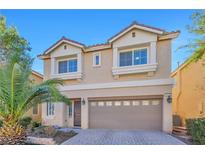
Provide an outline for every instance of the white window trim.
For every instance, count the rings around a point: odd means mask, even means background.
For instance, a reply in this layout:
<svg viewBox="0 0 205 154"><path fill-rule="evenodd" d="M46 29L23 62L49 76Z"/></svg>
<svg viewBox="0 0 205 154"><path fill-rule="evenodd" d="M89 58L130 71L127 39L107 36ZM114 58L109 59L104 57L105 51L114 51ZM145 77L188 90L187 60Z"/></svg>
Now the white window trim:
<svg viewBox="0 0 205 154"><path fill-rule="evenodd" d="M77 57L75 57L71 58L61 59L56 61L57 63L57 73L55 74L67 74L74 73L78 72L78 65L77 67L77 71L75 72L69 72L63 73L59 73L59 62L66 61L68 62L70 60L77 60L78 61ZM68 67L68 69L69 69L69 68Z"/></svg>
<svg viewBox="0 0 205 154"><path fill-rule="evenodd" d="M78 54L77 57L68 58L58 59L56 61L56 71L55 71L56 73L51 75L51 78L60 78L64 80L69 79L81 79L82 77L82 75L81 68L78 67L81 67L81 61L79 66L79 64L78 64L80 59L78 58ZM64 61L72 60L73 59L77 59L77 72L60 73L59 72L59 62Z"/></svg>
<svg viewBox="0 0 205 154"><path fill-rule="evenodd" d="M112 70L113 75L117 75L130 74L142 73L149 72L155 72L157 68L158 63L152 63L150 60L150 53L151 55L149 47L141 47L139 48L132 48L118 51L117 54L117 67L113 67ZM121 52L127 52L132 51L132 54L134 54L133 50L139 50L141 49L147 49L147 64L133 65L133 64L130 66L120 66L120 58L119 56ZM134 60L132 58L132 64ZM134 58L134 56L131 57Z"/></svg>
<svg viewBox="0 0 205 154"><path fill-rule="evenodd" d="M52 115L48 115L47 112L47 103L49 102L46 102L46 118L49 119L53 119L55 115L55 104L53 104L54 106L54 114Z"/></svg>
<svg viewBox="0 0 205 154"><path fill-rule="evenodd" d="M148 64L140 65L128 66L124 67L112 68L112 71L113 75L117 75L128 74L143 73L148 72L155 72L157 68L157 63L153 64Z"/></svg>
<svg viewBox="0 0 205 154"><path fill-rule="evenodd" d="M149 51L149 47L142 47L140 48L133 48L122 50L121 49L118 53L118 67L121 67L119 68L124 67L128 67L137 66L135 67L142 65L146 65L150 63L149 58L150 52ZM147 64L143 64L135 65L133 64L134 62L134 51L137 50L141 50L142 49L147 49ZM132 52L132 64L131 66L120 66L120 53L124 53L122 52Z"/></svg>
<svg viewBox="0 0 205 154"><path fill-rule="evenodd" d="M93 67L100 67L101 65L101 52L95 52L97 53L93 53ZM96 56L99 56L99 64L97 66L96 63Z"/></svg>
<svg viewBox="0 0 205 154"><path fill-rule="evenodd" d="M69 85L61 86L59 87L60 91L65 91L82 90L99 89L103 89L118 88L135 87L153 86L169 85L173 85L174 83L174 79L170 78L163 78L159 79L153 79L145 80L127 81L113 82L103 83L87 84L73 85Z"/></svg>

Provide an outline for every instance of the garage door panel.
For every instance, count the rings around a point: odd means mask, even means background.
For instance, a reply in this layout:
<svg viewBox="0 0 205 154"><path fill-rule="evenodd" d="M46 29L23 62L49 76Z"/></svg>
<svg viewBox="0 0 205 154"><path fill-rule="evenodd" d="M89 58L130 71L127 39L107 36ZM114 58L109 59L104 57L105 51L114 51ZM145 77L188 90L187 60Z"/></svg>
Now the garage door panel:
<svg viewBox="0 0 205 154"><path fill-rule="evenodd" d="M96 104L95 106L91 105L94 102L89 102L89 127L92 128L97 128L118 129L124 129L145 130L161 130L162 128L162 109L161 100L158 100L158 105L157 103L153 104L152 100L146 101L138 100L134 100L136 101L120 101L120 106L118 105L119 101L109 101L112 102L112 106L110 106L110 103L103 102L103 107L101 101L99 105L98 103L100 102L95 102ZM134 104L133 106L133 102L135 102Z"/></svg>

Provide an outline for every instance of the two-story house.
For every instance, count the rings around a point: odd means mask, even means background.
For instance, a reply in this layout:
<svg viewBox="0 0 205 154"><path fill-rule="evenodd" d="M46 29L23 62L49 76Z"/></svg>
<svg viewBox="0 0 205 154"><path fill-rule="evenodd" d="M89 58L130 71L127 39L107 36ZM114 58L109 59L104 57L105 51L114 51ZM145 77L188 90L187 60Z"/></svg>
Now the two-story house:
<svg viewBox="0 0 205 154"><path fill-rule="evenodd" d="M107 43L91 46L85 46L84 44L68 39L64 37L58 41L39 56L44 62L44 80L52 78L62 78L65 82L64 87L59 87L61 92L72 100L72 105L67 106L63 103L55 103L48 102L43 104L42 109L42 121L44 125L56 125L68 127L94 128L117 129L152 130L162 130L170 133L172 126L172 112L170 98L172 89L173 81L170 77L171 67L171 41L179 35L179 31L173 32L166 32L160 29L144 25L134 22L114 36L109 39Z"/></svg>

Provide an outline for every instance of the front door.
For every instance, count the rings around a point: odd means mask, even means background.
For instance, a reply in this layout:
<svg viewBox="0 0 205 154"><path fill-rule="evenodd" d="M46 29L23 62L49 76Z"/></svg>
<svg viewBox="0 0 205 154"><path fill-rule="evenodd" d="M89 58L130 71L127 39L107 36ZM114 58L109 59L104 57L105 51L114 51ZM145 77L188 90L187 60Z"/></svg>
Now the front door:
<svg viewBox="0 0 205 154"><path fill-rule="evenodd" d="M81 125L81 101L75 101L74 104L74 126L80 127Z"/></svg>

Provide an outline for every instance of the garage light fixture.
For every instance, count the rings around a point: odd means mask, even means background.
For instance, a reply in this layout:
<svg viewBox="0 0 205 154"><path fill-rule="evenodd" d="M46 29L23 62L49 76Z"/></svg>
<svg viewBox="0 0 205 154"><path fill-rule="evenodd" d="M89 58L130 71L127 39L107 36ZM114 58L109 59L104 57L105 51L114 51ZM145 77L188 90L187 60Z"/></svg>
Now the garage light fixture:
<svg viewBox="0 0 205 154"><path fill-rule="evenodd" d="M86 102L85 103L84 97L81 102L84 106Z"/></svg>
<svg viewBox="0 0 205 154"><path fill-rule="evenodd" d="M167 97L167 101L169 104L172 103L172 97L170 95Z"/></svg>

